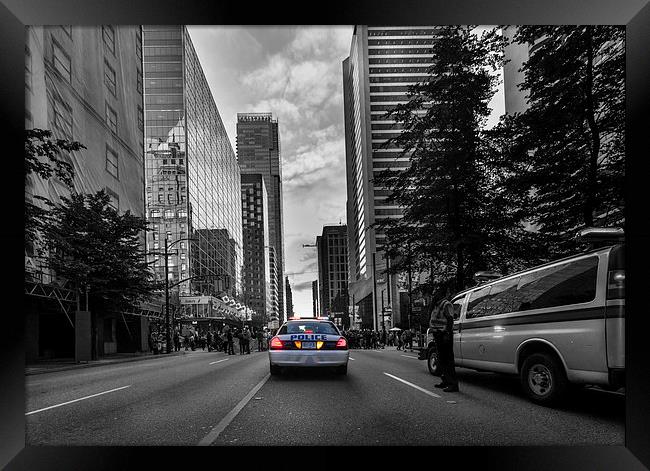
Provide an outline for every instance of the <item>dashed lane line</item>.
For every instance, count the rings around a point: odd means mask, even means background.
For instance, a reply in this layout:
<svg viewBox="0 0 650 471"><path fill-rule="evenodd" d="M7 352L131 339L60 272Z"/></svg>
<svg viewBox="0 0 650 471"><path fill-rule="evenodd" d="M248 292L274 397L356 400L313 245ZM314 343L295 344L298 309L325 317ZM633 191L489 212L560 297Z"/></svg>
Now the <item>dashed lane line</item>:
<svg viewBox="0 0 650 471"><path fill-rule="evenodd" d="M414 384L400 378L388 373L384 372L383 374L414 388L430 396L438 398L441 398L441 396L434 393L418 386Z"/></svg>
<svg viewBox="0 0 650 471"><path fill-rule="evenodd" d="M102 395L127 388L131 386L131 385L121 387L117 388L87 396L70 401L40 409L34 411L28 412L24 415L29 415L33 414L47 410L59 407L76 402L94 397Z"/></svg>
<svg viewBox="0 0 650 471"><path fill-rule="evenodd" d="M405 355L401 354L403 355L399 355L407 358L418 359L418 357L413 356L409 355Z"/></svg>
<svg viewBox="0 0 650 471"><path fill-rule="evenodd" d="M270 374L267 374L225 417L199 442L198 446L207 446L211 445L245 406L255 394L266 382L270 378Z"/></svg>
<svg viewBox="0 0 650 471"><path fill-rule="evenodd" d="M230 360L227 358L219 360L209 363L209 365L211 365L225 361Z"/></svg>
<svg viewBox="0 0 650 471"><path fill-rule="evenodd" d="M349 357L349 360L355 361L355 359L351 357Z"/></svg>

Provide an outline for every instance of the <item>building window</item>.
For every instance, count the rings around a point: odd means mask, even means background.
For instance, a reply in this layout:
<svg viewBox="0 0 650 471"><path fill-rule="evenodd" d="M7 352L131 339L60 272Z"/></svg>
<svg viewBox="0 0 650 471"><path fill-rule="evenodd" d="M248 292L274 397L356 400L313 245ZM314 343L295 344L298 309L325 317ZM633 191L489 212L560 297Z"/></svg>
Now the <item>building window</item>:
<svg viewBox="0 0 650 471"><path fill-rule="evenodd" d="M105 60L104 77L104 81L108 89L114 97L116 95L116 76L115 72L108 62Z"/></svg>
<svg viewBox="0 0 650 471"><path fill-rule="evenodd" d="M142 35L141 30L137 32L136 33L136 55L140 63L141 61L142 63Z"/></svg>
<svg viewBox="0 0 650 471"><path fill-rule="evenodd" d="M164 203L164 193L158 193L158 202L160 203Z"/></svg>
<svg viewBox="0 0 650 471"><path fill-rule="evenodd" d="M155 249L159 249L159 241L158 243L157 241L153 243L153 248Z"/></svg>
<svg viewBox="0 0 650 471"><path fill-rule="evenodd" d="M156 241L158 240L158 234L157 232L153 232L152 235L153 240Z"/></svg>
<svg viewBox="0 0 650 471"><path fill-rule="evenodd" d="M31 90L32 86L32 58L30 50L26 45L25 50L25 85L26 89Z"/></svg>
<svg viewBox="0 0 650 471"><path fill-rule="evenodd" d="M105 104L106 114L106 121L109 127L113 132L117 134L117 115L115 111L110 107L108 103Z"/></svg>
<svg viewBox="0 0 650 471"><path fill-rule="evenodd" d="M67 82L71 83L71 60L67 53L63 49L53 38L53 64L56 71L62 75Z"/></svg>
<svg viewBox="0 0 650 471"><path fill-rule="evenodd" d="M104 44L111 53L115 55L115 31L111 25L102 25L102 35Z"/></svg>
<svg viewBox="0 0 650 471"><path fill-rule="evenodd" d="M151 217L154 218L159 218L161 215L160 210L155 209L157 210L151 210ZM154 225L154 229L158 229L157 225Z"/></svg>
<svg viewBox="0 0 650 471"><path fill-rule="evenodd" d="M53 125L56 130L60 132L61 136L66 139L72 140L73 135L72 128L73 130L72 109L65 105L61 99L55 98L53 101Z"/></svg>
<svg viewBox="0 0 650 471"><path fill-rule="evenodd" d="M113 176L117 179L119 179L118 166L118 156L116 152L111 149L107 146L106 149L106 170Z"/></svg>
<svg viewBox="0 0 650 471"><path fill-rule="evenodd" d="M119 211L119 196L115 192L108 188L105 188L106 193L110 196L109 206L112 207L115 211Z"/></svg>
<svg viewBox="0 0 650 471"><path fill-rule="evenodd" d="M174 216L174 211L172 210L165 210L164 215L165 218L173 218Z"/></svg>

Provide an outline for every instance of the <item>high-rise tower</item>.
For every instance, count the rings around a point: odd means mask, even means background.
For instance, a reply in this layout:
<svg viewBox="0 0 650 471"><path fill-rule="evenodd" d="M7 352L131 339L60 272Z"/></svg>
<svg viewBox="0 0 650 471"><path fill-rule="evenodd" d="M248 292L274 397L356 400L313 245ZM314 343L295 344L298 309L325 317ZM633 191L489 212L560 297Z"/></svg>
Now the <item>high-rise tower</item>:
<svg viewBox="0 0 650 471"><path fill-rule="evenodd" d="M279 320L280 325L285 319L284 298L285 294L284 283L284 243L282 191L282 175L278 123L271 113L237 113L237 156L242 174L262 174L268 195L269 233L270 245L273 249L272 253L278 294Z"/></svg>

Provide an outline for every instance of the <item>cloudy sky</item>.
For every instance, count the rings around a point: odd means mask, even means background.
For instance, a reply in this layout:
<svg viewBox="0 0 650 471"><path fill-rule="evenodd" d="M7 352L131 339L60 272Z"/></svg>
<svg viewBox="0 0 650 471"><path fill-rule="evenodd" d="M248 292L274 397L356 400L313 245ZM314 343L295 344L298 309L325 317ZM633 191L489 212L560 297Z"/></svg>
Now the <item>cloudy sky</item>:
<svg viewBox="0 0 650 471"><path fill-rule="evenodd" d="M286 271L293 290L294 309L297 315L308 316L312 313L311 282L317 278L316 248L303 248L301 244L313 244L323 225L345 223L346 190L342 82L342 61L349 55L353 26L306 27L212 26L189 26L190 34L234 150L236 135L236 113L241 112L272 112L279 122L284 194ZM493 102L495 120L503 111L503 99L501 93Z"/></svg>

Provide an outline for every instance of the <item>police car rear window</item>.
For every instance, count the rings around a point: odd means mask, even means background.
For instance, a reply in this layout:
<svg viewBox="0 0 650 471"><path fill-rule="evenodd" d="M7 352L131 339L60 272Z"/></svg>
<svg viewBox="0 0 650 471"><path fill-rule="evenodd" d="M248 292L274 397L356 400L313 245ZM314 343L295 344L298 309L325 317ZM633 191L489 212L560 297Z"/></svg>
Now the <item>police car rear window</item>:
<svg viewBox="0 0 650 471"><path fill-rule="evenodd" d="M307 333L339 335L334 325L328 322L289 322L281 327L277 335L292 334L303 334Z"/></svg>

